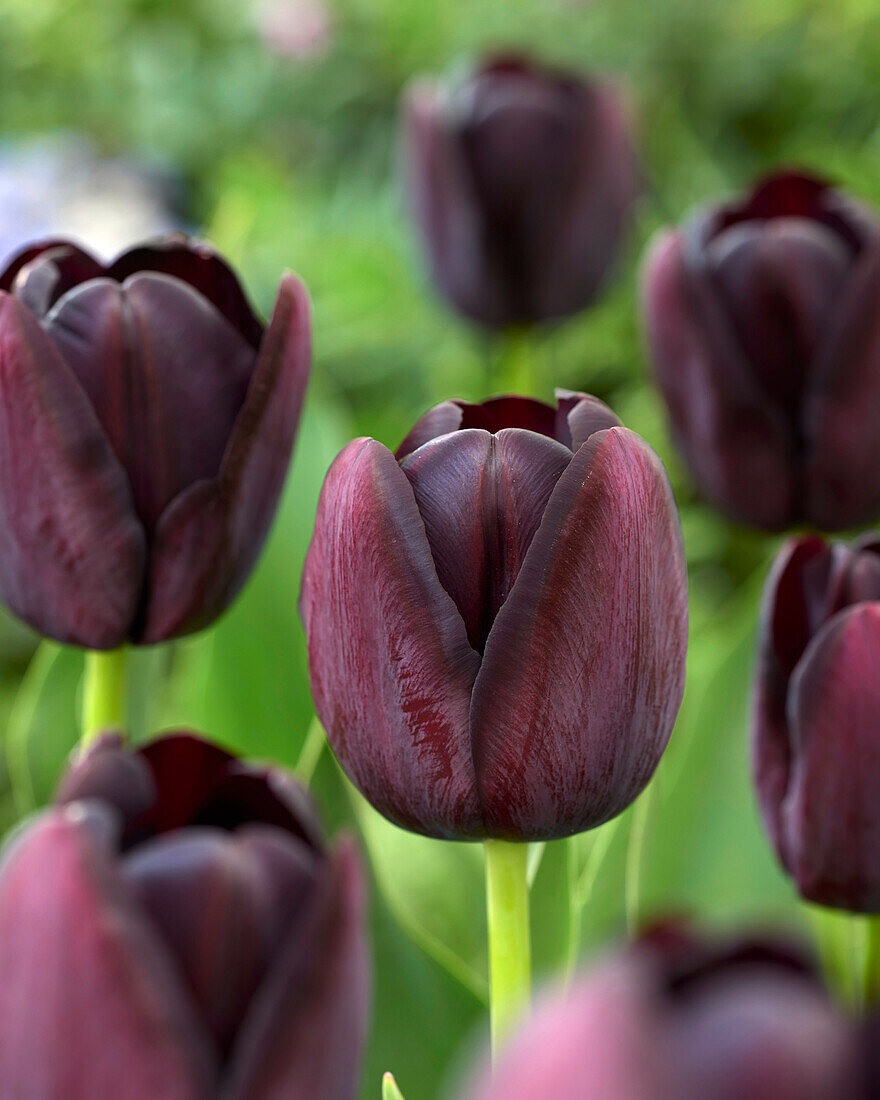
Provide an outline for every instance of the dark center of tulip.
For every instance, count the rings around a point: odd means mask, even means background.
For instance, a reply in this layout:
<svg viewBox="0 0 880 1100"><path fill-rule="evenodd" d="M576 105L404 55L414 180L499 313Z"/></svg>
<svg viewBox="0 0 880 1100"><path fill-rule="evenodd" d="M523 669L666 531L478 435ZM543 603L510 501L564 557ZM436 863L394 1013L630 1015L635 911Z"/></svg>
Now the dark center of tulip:
<svg viewBox="0 0 880 1100"><path fill-rule="evenodd" d="M549 436L521 428L503 428L495 433L482 428L466 428L440 437L419 448L400 462L411 485L425 528L440 583L453 600L464 621L472 648L482 654L496 617L512 589L556 483L571 460L572 450Z"/></svg>

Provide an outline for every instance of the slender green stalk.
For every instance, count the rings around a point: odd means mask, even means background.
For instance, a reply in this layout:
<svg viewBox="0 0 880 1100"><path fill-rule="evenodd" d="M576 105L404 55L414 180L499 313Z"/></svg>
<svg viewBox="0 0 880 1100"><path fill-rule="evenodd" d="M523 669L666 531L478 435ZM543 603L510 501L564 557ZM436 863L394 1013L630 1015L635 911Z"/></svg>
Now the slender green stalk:
<svg viewBox="0 0 880 1100"><path fill-rule="evenodd" d="M309 787L322 754L326 745L326 734L317 716L313 716L305 737L301 751L295 769L296 776L305 787Z"/></svg>
<svg viewBox="0 0 880 1100"><path fill-rule="evenodd" d="M405 1100L398 1086L392 1073L387 1072L383 1075L382 1086L382 1100Z"/></svg>
<svg viewBox="0 0 880 1100"><path fill-rule="evenodd" d="M486 840L484 847L486 862L486 888L489 952L490 992L490 1011L493 1055L497 1056L510 1029L529 1004L531 979L529 905L527 878L528 844Z"/></svg>
<svg viewBox="0 0 880 1100"><path fill-rule="evenodd" d="M856 1011L865 1012L874 1006L880 998L880 918L810 905L810 912L821 960L829 986Z"/></svg>
<svg viewBox="0 0 880 1100"><path fill-rule="evenodd" d="M125 647L109 651L86 651L82 703L81 743L84 747L99 733L108 729L126 731L128 714L128 654Z"/></svg>
<svg viewBox="0 0 880 1100"><path fill-rule="evenodd" d="M863 1005L867 1008L873 1007L880 998L880 917L872 915L862 917L865 944L862 989L862 997Z"/></svg>
<svg viewBox="0 0 880 1100"><path fill-rule="evenodd" d="M500 339L499 364L496 377L497 383L496 392L535 397L542 396L547 387L539 376L536 349L536 338L534 332L527 328L509 329Z"/></svg>

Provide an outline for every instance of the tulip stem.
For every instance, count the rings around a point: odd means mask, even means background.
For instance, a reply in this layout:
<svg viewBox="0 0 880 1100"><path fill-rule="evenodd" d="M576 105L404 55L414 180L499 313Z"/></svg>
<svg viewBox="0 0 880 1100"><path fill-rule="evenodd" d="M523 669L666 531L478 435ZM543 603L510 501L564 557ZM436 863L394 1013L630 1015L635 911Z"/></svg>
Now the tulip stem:
<svg viewBox="0 0 880 1100"><path fill-rule="evenodd" d="M535 367L535 342L531 331L526 328L509 329L500 339L500 360L497 377L497 392L535 397L541 388L537 383Z"/></svg>
<svg viewBox="0 0 880 1100"><path fill-rule="evenodd" d="M490 1009L493 1055L497 1056L511 1027L529 1003L531 981L529 903L527 879L528 845L520 842L485 841L487 912L488 926L490 987Z"/></svg>
<svg viewBox="0 0 880 1100"><path fill-rule="evenodd" d="M86 746L100 732L110 729L125 731L127 724L128 670L128 653L125 647L107 651L86 651L82 697L82 716L81 743Z"/></svg>
<svg viewBox="0 0 880 1100"><path fill-rule="evenodd" d="M880 917L857 914L815 906L810 906L820 955L828 984L840 998L858 1012L870 1011L880 997Z"/></svg>

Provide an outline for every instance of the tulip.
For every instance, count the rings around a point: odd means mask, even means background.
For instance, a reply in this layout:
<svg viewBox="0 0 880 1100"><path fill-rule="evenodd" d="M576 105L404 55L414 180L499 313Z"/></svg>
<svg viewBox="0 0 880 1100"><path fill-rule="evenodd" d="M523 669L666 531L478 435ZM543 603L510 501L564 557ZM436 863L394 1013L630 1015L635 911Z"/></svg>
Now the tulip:
<svg viewBox="0 0 880 1100"><path fill-rule="evenodd" d="M753 774L765 826L780 860L804 898L819 904L859 912L880 912L880 687L876 673L880 663L880 542L868 536L850 547L808 537L789 541L775 563L765 589L753 717Z"/></svg>
<svg viewBox="0 0 880 1100"><path fill-rule="evenodd" d="M609 1100L834 1100L851 1094L853 1042L846 1022L831 1006L817 978L797 953L770 941L714 944L685 937L674 945L642 945L629 949L576 979L569 990L549 992L511 1040L493 1075L484 1071L464 1094L467 1100L533 1100L537 1097L571 1100L593 1097Z"/></svg>
<svg viewBox="0 0 880 1100"><path fill-rule="evenodd" d="M638 190L638 174L621 105L614 90L606 84L542 67L523 56L491 57L462 81L439 84L422 79L413 85L404 105L405 159L414 214L438 290L466 317L493 330L569 317L593 302L615 258Z"/></svg>
<svg viewBox="0 0 880 1100"><path fill-rule="evenodd" d="M479 406L453 400L437 406L420 419L395 455L374 439L356 439L340 453L326 477L304 573L300 605L307 634L311 684L316 710L341 764L368 800L392 822L432 837L517 840L561 837L598 825L624 810L649 781L668 740L682 694L687 626L686 579L679 521L665 472L653 451L596 398L559 391L557 408L524 398L503 396Z"/></svg>
<svg viewBox="0 0 880 1100"><path fill-rule="evenodd" d="M174 236L127 251L107 266L65 241L44 241L21 252L0 276L0 434L5 442L0 463L0 600L43 635L92 649L113 649L126 641L153 643L201 629L217 618L235 597L253 567L273 517L286 473L310 365L309 311L304 287L290 274L283 279L271 323L265 333L229 267L207 245Z"/></svg>
<svg viewBox="0 0 880 1100"><path fill-rule="evenodd" d="M197 737L173 733L137 751L125 750L115 735L105 735L77 760L61 784L55 804L8 841L0 867L0 1075L4 1096L65 1100L123 1097L127 1100L268 1100L275 1097L348 1100L355 1095L367 1000L367 967L363 920L363 885L355 853L348 842L328 853L304 791L281 771L251 768Z"/></svg>
<svg viewBox="0 0 880 1100"><path fill-rule="evenodd" d="M837 529L869 522L880 513L880 437L875 429L880 410L880 223L862 207L815 178L784 172L766 179L741 201L703 211L684 229L662 232L649 254L644 273L644 316L657 380L667 404L674 437L701 491L732 518L764 529L779 529L803 521L823 529Z"/></svg>

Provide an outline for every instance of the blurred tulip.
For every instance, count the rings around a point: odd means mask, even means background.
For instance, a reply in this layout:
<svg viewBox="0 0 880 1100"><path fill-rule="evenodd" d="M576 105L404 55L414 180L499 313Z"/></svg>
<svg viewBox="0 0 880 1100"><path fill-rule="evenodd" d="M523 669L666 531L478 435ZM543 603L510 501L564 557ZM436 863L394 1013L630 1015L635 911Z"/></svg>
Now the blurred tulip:
<svg viewBox="0 0 880 1100"><path fill-rule="evenodd" d="M830 530L865 523L880 514L880 326L880 223L860 205L810 176L783 173L767 178L743 201L701 212L686 229L661 233L644 264L644 313L657 379L667 404L675 438L702 492L732 517L761 528L778 529L802 521Z"/></svg>
<svg viewBox="0 0 880 1100"><path fill-rule="evenodd" d="M264 333L230 268L208 245L175 236L134 248L105 266L69 242L44 241L21 252L0 275L0 432L5 443L0 464L0 598L33 628L54 639L94 649L114 648L127 640L149 644L203 628L219 616L235 597L251 571L273 518L289 461L310 365L310 323L306 291L291 274L283 279L270 326Z"/></svg>
<svg viewBox="0 0 880 1100"><path fill-rule="evenodd" d="M250 767L194 736L173 734L133 752L107 734L75 762L61 785L57 805L26 825L7 845L0 870L0 1075L5 1096L76 1100L118 1097L126 1100L269 1099L348 1100L355 1095L367 1004L367 963L363 921L363 885L355 852L347 842L328 854L304 791L283 772Z"/></svg>
<svg viewBox="0 0 880 1100"><path fill-rule="evenodd" d="M773 942L713 944L676 936L673 943L645 945L630 949L577 980L568 991L548 994L514 1036L492 1075L486 1070L474 1088L464 1092L468 1100L533 1100L537 1097L571 1100L593 1097L609 1100L834 1100L850 1095L852 1040L846 1021L834 1011L812 971L797 954Z"/></svg>
<svg viewBox="0 0 880 1100"><path fill-rule="evenodd" d="M778 856L805 899L829 906L861 912L880 912L880 629L880 540L868 537L849 547L812 537L790 541L780 554L765 587L753 722L753 773L764 821Z"/></svg>
<svg viewBox="0 0 880 1100"><path fill-rule="evenodd" d="M437 84L422 79L413 86L405 102L405 156L413 209L437 287L455 308L469 318L494 330L567 317L592 303L617 253L638 188L638 174L623 112L615 91L602 83L542 67L524 57L502 55L489 59L462 81Z"/></svg>
<svg viewBox="0 0 880 1100"><path fill-rule="evenodd" d="M481 405L450 401L433 408L415 426L395 455L374 439L356 439L339 454L325 481L304 575L300 606L308 637L311 683L316 709L342 766L375 808L400 825L434 837L524 839L561 837L598 825L624 810L649 781L668 740L682 694L687 627L686 578L678 517L665 473L654 452L595 398L560 391L558 408L520 397L498 398Z"/></svg>

